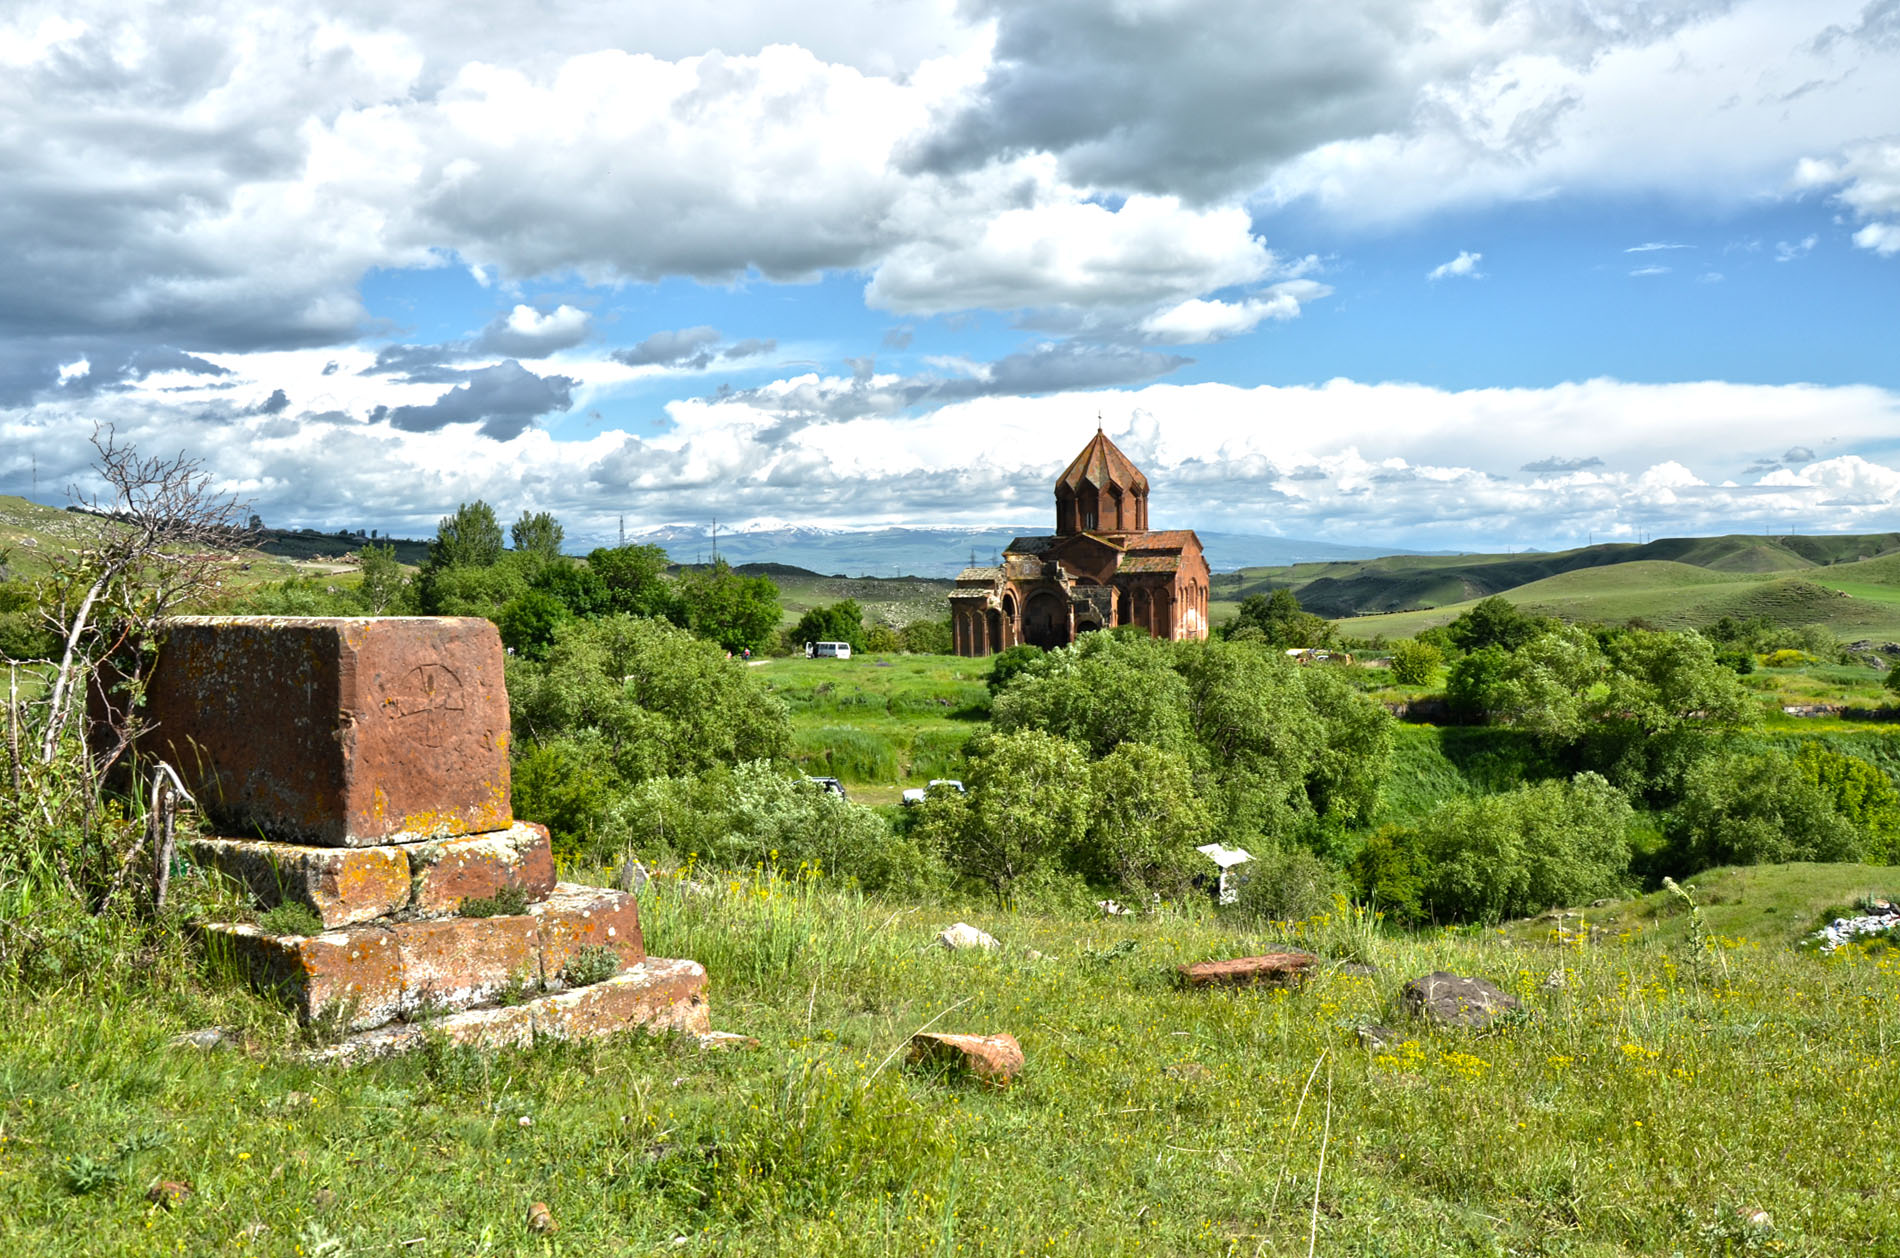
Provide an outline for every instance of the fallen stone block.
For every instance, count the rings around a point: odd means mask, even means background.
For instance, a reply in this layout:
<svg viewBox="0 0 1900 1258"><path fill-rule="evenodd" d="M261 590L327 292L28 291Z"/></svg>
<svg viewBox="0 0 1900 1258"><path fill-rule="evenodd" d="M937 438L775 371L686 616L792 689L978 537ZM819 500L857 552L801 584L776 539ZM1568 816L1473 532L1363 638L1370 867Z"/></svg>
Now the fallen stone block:
<svg viewBox="0 0 1900 1258"><path fill-rule="evenodd" d="M620 954L622 967L636 965L646 958L636 898L628 893L571 883L557 884L545 902L530 907L530 913L539 924L542 981L552 986L561 983L569 960L582 948L608 946Z"/></svg>
<svg viewBox="0 0 1900 1258"><path fill-rule="evenodd" d="M1446 972L1435 972L1407 982L1401 990L1401 1002L1408 1012L1437 1026L1479 1029L1490 1025L1499 1018L1520 1008L1520 1002L1486 980L1460 976Z"/></svg>
<svg viewBox="0 0 1900 1258"><path fill-rule="evenodd" d="M506 830L427 841L406 845L412 904L419 914L453 914L465 898L491 898L508 887L522 890L530 902L543 901L555 887L556 879L548 830L535 822L518 822Z"/></svg>
<svg viewBox="0 0 1900 1258"><path fill-rule="evenodd" d="M316 913L326 929L369 921L407 907L411 894L410 863L402 847L386 846L348 849L229 838L188 838L179 845L188 859L198 866L215 869L239 882L266 908L287 902L304 904Z"/></svg>
<svg viewBox="0 0 1900 1258"><path fill-rule="evenodd" d="M1299 952L1276 952L1257 956L1181 965L1178 969L1183 985L1192 988L1223 986L1265 985L1296 988L1303 984L1307 973L1317 960L1311 954Z"/></svg>
<svg viewBox="0 0 1900 1258"><path fill-rule="evenodd" d="M532 915L481 918L457 918L401 922L388 927L401 952L402 1010L407 1015L433 1010L464 1009L490 1000L512 985L538 982L541 975L539 923Z"/></svg>
<svg viewBox="0 0 1900 1258"><path fill-rule="evenodd" d="M1008 1034L981 1035L924 1032L913 1035L910 1041L908 1060L912 1065L932 1066L968 1076L992 1087L1007 1087L1025 1064L1023 1051L1013 1036Z"/></svg>
<svg viewBox="0 0 1900 1258"><path fill-rule="evenodd" d="M709 1051L734 1050L753 1050L761 1047L761 1041L755 1037L740 1033L717 1031L712 1031L697 1036L701 1050Z"/></svg>
<svg viewBox="0 0 1900 1258"><path fill-rule="evenodd" d="M249 924L210 923L201 927L207 950L214 958L224 957L241 969L253 986L286 1000L305 1022L336 1019L342 1028L356 1030L378 1026L396 1017L404 1009L404 957L394 931L372 926L359 926L312 936L277 936Z"/></svg>
<svg viewBox="0 0 1900 1258"><path fill-rule="evenodd" d="M169 621L146 697L147 733L139 740L139 756L172 763L207 814L227 832L329 847L351 847L505 829L510 825L508 746L509 726L501 643L493 623L477 618L337 618L185 617Z"/></svg>

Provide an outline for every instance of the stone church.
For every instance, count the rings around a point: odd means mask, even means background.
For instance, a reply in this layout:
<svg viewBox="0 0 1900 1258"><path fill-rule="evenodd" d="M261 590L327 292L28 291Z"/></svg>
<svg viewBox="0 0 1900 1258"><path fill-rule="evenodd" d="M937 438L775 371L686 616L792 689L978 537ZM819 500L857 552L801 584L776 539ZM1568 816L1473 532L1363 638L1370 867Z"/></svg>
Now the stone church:
<svg viewBox="0 0 1900 1258"><path fill-rule="evenodd" d="M1054 536L1017 537L1003 553L1001 565L964 569L950 597L956 654L982 657L1022 643L1048 648L1068 645L1083 631L1137 624L1156 637L1178 640L1206 638L1210 571L1199 539L1192 530L1149 530L1148 478L1099 430L1055 483L1056 524Z"/></svg>

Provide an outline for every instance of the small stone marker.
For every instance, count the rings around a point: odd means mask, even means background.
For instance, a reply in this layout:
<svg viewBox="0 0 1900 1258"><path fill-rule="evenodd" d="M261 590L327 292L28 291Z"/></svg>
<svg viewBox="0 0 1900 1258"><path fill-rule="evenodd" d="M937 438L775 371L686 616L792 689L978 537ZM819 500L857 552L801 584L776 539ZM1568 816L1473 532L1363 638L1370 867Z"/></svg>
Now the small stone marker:
<svg viewBox="0 0 1900 1258"><path fill-rule="evenodd" d="M1303 984L1307 972L1315 962L1315 956L1302 952L1276 952L1258 956L1180 965L1179 972L1183 985L1190 988L1260 984L1296 988Z"/></svg>
<svg viewBox="0 0 1900 1258"><path fill-rule="evenodd" d="M1519 1001L1488 981L1444 972L1435 972L1408 982L1401 990L1401 999L1408 1012L1441 1027L1484 1028L1504 1014L1520 1007Z"/></svg>
<svg viewBox="0 0 1900 1258"><path fill-rule="evenodd" d="M908 1061L916 1065L936 1065L964 1073L981 1082L994 1087L1007 1087L1023 1067L1025 1059L1021 1047L1011 1034L986 1035L938 1033L918 1033L911 1038Z"/></svg>
<svg viewBox="0 0 1900 1258"><path fill-rule="evenodd" d="M994 950L1000 946L997 940L981 930L962 922L958 922L938 934L937 942L946 949L954 951L971 949Z"/></svg>
<svg viewBox="0 0 1900 1258"><path fill-rule="evenodd" d="M140 741L141 756L169 761L213 820L232 833L328 847L349 847L506 829L512 820L507 749L510 729L500 638L492 622L471 618L336 618L184 617L169 621L146 699L151 730Z"/></svg>

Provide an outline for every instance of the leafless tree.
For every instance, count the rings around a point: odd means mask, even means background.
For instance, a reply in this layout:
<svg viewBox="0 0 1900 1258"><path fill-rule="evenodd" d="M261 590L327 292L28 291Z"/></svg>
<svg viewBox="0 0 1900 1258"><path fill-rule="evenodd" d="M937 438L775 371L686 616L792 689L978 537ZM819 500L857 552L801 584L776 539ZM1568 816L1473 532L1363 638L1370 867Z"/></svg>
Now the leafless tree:
<svg viewBox="0 0 1900 1258"><path fill-rule="evenodd" d="M96 469L108 487L105 496L74 496L79 506L103 518L94 540L57 561L42 611L59 640L60 656L52 672L37 754L42 763L52 763L76 717L82 722L89 685L107 656L114 659L117 680L111 695L103 695L108 736L100 741L92 772L100 778L127 747L134 731L132 715L160 622L208 596L216 587L225 555L249 539L238 523L249 505L215 489L213 477L200 460L181 453L171 457L143 456L106 426L91 436L98 455Z"/></svg>

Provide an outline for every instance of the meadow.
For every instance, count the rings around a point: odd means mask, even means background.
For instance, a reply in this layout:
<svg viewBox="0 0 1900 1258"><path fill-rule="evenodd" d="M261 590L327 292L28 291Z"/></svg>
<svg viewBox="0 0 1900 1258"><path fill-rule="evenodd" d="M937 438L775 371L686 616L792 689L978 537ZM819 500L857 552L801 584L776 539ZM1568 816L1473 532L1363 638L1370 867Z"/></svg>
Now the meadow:
<svg viewBox="0 0 1900 1258"><path fill-rule="evenodd" d="M1890 870L1829 866L1826 875L1745 871L1778 896L1749 913L1745 886L1701 939L1668 910L1564 942L1564 923L1400 936L1351 911L1282 927L1228 921L1195 904L1136 920L1052 918L969 906L957 914L1003 941L996 953L944 952L932 940L951 912L878 902L792 870L721 879L707 897L658 879L642 897L650 949L700 959L712 972L714 1026L759 1038L758 1050L707 1053L687 1041L641 1037L485 1055L443 1047L346 1071L303 1064L294 1020L223 984L178 935L163 935L141 962L78 977L11 1006L0 1033L0 1247L38 1254L1207 1254L1874 1254L1900 1247L1900 1163L1888 1121L1900 1096L1890 1057L1900 1029L1900 952L1853 949L1822 959L1789 946L1840 893L1888 886ZM1524 1000L1525 1015L1485 1034L1436 1032L1399 1020L1392 1006L1404 980L1438 969L1489 977ZM1011 1090L987 1091L904 1067L902 1045L919 1028L1014 1033L1028 1064ZM1326 958L1305 991L1184 992L1171 981L1175 965L1291 943ZM209 1051L171 1046L175 1035L216 1022L242 1045ZM146 1200L159 1179L191 1187L169 1210ZM1363 1047L1356 1028L1376 1022L1396 1029L1387 1046ZM525 1226L538 1200L561 1229L542 1237Z"/></svg>

